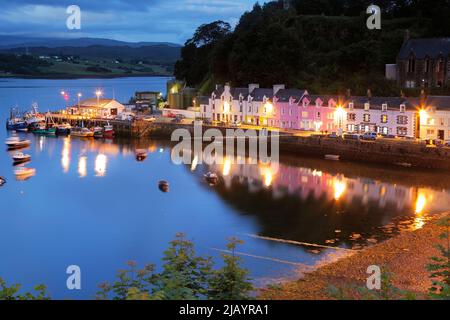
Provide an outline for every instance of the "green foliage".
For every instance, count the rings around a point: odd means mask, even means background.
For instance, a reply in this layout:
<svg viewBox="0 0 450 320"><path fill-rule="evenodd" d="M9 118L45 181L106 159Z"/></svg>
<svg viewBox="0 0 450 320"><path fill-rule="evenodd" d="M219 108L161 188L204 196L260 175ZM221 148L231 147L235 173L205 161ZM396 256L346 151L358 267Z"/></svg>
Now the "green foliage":
<svg viewBox="0 0 450 320"><path fill-rule="evenodd" d="M340 300L351 300L356 298L364 300L415 300L417 296L413 293L408 291L402 290L396 287L392 283L392 274L384 267L381 274L381 285L380 290L371 290L366 287L361 287L353 285L347 285L340 287L333 286L329 286L328 290L328 294L333 298Z"/></svg>
<svg viewBox="0 0 450 320"><path fill-rule="evenodd" d="M7 72L15 74L31 75L39 73L41 67L44 67L52 65L50 63L44 60L39 59L29 55L0 54L0 72Z"/></svg>
<svg viewBox="0 0 450 320"><path fill-rule="evenodd" d="M229 243L227 244L227 248L232 254L221 254L224 261L224 266L220 269L214 272L211 280L208 295L209 299L220 300L238 300L249 299L250 295L250 292L254 289L248 277L248 270L241 268L241 258L236 256L235 251L237 245L244 243L236 238L231 238Z"/></svg>
<svg viewBox="0 0 450 320"><path fill-rule="evenodd" d="M21 285L16 284L9 286L6 283L1 277L0 279L0 300L49 300L50 298L46 291L46 286L42 285L37 285L39 286L34 287L35 293L30 292L20 293Z"/></svg>
<svg viewBox="0 0 450 320"><path fill-rule="evenodd" d="M397 1L383 0L379 1L359 0L299 0L294 2L291 10L283 10L280 1L269 2L263 5L256 4L252 11L244 13L234 31L222 33L218 40L199 47L195 45L193 40L187 42L175 69L175 76L180 79L185 79L190 86L209 87L212 81L219 83L230 82L236 86L245 86L249 83L257 82L263 86L271 86L276 83L283 83L289 86L308 89L312 93L330 94L343 93L350 87L352 94L365 94L369 87L375 95L398 95L401 89L396 84L384 78L385 64L394 62L403 42L406 28L410 30L412 37L426 37L447 36L450 25L449 19L434 19L450 9L448 2L444 3L432 0L436 9L432 9L421 1ZM367 15L364 10L373 2L383 8L382 30L368 30L366 26Z"/></svg>
<svg viewBox="0 0 450 320"><path fill-rule="evenodd" d="M434 262L427 265L427 268L430 273L430 277L432 280L432 286L430 289L430 297L437 299L450 299L450 217L446 217L439 220L437 224L446 230L440 235L440 239L444 240L446 246L439 244L435 247L441 252L441 256L437 257L433 257L430 259Z"/></svg>
<svg viewBox="0 0 450 320"><path fill-rule="evenodd" d="M232 251L232 255L223 255L225 266L217 271L212 269L213 264L211 258L196 256L193 243L185 238L183 234L179 233L174 240L170 242L169 248L164 253L162 271L157 274L153 265L148 265L139 270L135 262L128 262L128 269L119 271L116 281L111 284L106 282L99 285L100 290L97 294L97 299L134 300L184 300L207 299L249 299L249 293L253 288L247 277L248 271L240 267L240 259L235 256L234 250L239 241L233 238L227 247Z"/></svg>

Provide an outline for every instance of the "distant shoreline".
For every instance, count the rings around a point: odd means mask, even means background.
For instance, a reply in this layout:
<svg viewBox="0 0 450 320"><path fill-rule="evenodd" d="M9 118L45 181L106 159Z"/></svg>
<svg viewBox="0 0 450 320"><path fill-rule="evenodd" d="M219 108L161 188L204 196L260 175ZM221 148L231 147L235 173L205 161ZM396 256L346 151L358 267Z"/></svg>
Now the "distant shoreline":
<svg viewBox="0 0 450 320"><path fill-rule="evenodd" d="M13 75L15 74L7 75L0 75L0 79L16 78L17 79L43 79L56 80L79 79L108 79L117 78L140 77L173 77L173 75L161 74L153 74L155 73L148 74L142 73L144 74L109 74L101 75L103 74L93 75L85 75L63 74L57 74L51 75L53 74L31 75Z"/></svg>

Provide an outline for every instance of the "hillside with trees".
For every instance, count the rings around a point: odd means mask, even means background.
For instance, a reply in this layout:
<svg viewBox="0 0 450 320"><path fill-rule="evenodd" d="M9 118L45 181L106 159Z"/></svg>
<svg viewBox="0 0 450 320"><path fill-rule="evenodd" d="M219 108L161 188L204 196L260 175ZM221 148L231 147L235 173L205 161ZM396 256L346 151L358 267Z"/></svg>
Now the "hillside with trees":
<svg viewBox="0 0 450 320"><path fill-rule="evenodd" d="M252 10L243 14L236 28L232 31L230 26L221 20L200 26L193 37L187 41L181 51L181 59L175 64L175 77L186 80L189 85L199 87L203 93L209 93L215 83L230 82L238 87L255 82L266 87L276 83L283 83L292 87L304 88L314 93L328 93L333 94L351 89L352 94L364 94L369 87L375 95L399 95L400 89L394 82L385 80L384 76L385 64L394 62L405 37L405 33L408 29L412 38L450 36L450 22L447 18L450 14L450 1L429 0L377 1L353 0L293 0L289 9L285 8L282 1L274 1L263 5L255 4ZM382 10L382 30L369 30L366 26L367 15L366 8L372 3L379 5Z"/></svg>

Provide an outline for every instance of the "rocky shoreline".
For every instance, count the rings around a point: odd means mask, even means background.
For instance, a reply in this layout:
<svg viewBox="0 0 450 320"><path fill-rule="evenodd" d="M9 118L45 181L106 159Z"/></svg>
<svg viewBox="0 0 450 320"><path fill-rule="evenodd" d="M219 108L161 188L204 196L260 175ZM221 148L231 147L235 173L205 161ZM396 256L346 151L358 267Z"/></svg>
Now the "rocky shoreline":
<svg viewBox="0 0 450 320"><path fill-rule="evenodd" d="M366 271L368 266L375 265L387 268L392 275L392 284L397 288L416 293L418 297L424 296L432 284L425 266L431 262L429 258L440 255L434 245L444 242L438 238L444 229L433 222L449 213L445 213L434 218L420 229L413 231L404 231L395 237L380 243L348 255L334 262L325 265L305 275L300 279L287 282L278 286L271 286L261 290L259 298L263 299L284 300L319 300L332 299L329 288L333 286L337 288L345 288L350 286L365 287L368 275ZM361 298L355 295L348 298L352 299Z"/></svg>

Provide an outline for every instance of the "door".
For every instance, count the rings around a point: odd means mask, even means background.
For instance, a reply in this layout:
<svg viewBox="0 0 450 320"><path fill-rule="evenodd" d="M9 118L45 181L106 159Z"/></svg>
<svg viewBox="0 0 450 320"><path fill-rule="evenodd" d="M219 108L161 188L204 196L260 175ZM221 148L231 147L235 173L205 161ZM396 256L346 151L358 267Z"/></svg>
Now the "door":
<svg viewBox="0 0 450 320"><path fill-rule="evenodd" d="M438 139L443 140L445 140L445 135L444 130L438 130Z"/></svg>

